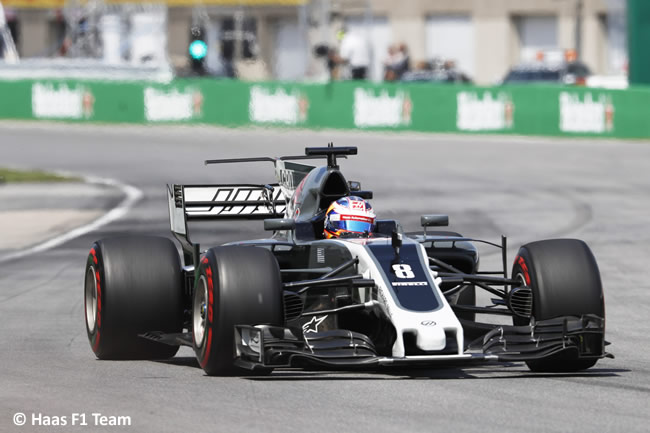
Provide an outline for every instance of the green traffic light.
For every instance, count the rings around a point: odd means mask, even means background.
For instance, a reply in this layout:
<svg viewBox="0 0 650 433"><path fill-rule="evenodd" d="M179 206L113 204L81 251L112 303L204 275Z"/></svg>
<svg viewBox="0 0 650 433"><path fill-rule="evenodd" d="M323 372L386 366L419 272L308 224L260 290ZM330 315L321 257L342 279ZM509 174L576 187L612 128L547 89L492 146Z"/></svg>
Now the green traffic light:
<svg viewBox="0 0 650 433"><path fill-rule="evenodd" d="M207 52L207 45L204 41L200 40L194 40L189 47L189 53L192 58L196 60L201 60L206 56Z"/></svg>

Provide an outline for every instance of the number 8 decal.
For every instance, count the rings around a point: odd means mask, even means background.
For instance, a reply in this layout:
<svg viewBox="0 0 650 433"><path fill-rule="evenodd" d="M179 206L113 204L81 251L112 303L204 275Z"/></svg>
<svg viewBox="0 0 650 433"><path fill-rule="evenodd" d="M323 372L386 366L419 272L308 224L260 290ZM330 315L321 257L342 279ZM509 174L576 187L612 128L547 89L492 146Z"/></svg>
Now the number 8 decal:
<svg viewBox="0 0 650 433"><path fill-rule="evenodd" d="M392 268L397 278L404 279L411 279L415 277L415 276L411 269L410 265L406 264L393 264Z"/></svg>

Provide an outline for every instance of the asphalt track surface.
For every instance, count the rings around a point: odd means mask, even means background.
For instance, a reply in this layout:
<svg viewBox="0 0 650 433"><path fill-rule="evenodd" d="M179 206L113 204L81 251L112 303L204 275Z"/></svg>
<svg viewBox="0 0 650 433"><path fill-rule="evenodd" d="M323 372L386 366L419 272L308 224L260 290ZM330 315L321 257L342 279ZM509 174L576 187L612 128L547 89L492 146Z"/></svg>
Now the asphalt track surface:
<svg viewBox="0 0 650 433"><path fill-rule="evenodd" d="M485 432L646 432L650 430L650 290L647 273L650 244L650 143L504 137L373 134L339 132L241 131L206 128L154 127L75 127L67 125L0 124L1 164L61 170L116 179L142 189L145 197L122 219L51 250L0 265L0 431L129 431L382 432L480 431ZM86 254L94 239L127 233L168 234L164 183L223 182L272 182L272 165L259 163L242 166L203 166L206 158L300 154L306 145L324 145L328 142L359 146L359 155L340 163L347 177L375 191L374 207L381 217L398 217L406 228L416 230L420 213L449 213L453 231L497 241L501 233L510 235L510 258L521 243L542 238L575 237L587 240L598 260L605 289L608 339L616 359L604 359L587 372L576 374L533 374L521 363L362 372L281 371L266 377L206 377L188 348L168 362L97 361L88 345L84 323L82 289ZM232 225L223 223L199 227L195 238L205 243L263 236L259 222ZM87 413L90 427L28 427L14 427L11 417L17 412L70 417L72 413ZM131 417L131 428L92 427L91 413ZM483 266L498 265L498 255L485 255Z"/></svg>

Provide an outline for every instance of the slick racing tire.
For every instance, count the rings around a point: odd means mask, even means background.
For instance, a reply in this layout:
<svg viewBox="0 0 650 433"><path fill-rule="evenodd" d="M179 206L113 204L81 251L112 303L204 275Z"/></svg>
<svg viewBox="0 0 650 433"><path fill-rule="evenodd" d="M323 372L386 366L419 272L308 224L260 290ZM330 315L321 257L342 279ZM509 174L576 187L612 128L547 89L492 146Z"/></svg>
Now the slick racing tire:
<svg viewBox="0 0 650 433"><path fill-rule="evenodd" d="M257 247L225 246L209 249L201 260L192 303L192 316L193 344L197 359L207 375L222 375L239 374L243 372L234 367L234 327L241 324L248 325L266 324L283 326L283 316L282 284L278 262L269 250Z"/></svg>
<svg viewBox="0 0 650 433"><path fill-rule="evenodd" d="M182 331L183 323L182 279L179 255L172 241L166 238L143 236L108 238L94 243L87 258L85 278L84 299L87 334L92 350L99 359L163 359L173 357L178 350L178 346L171 346L144 339L138 335L151 331L161 331L167 333L177 333Z"/></svg>
<svg viewBox="0 0 650 433"><path fill-rule="evenodd" d="M521 247L515 260L512 271L512 278L532 288L533 307L532 314L536 321L566 316L580 317L589 313L605 319L604 298L599 270L595 259L589 247L582 240L568 239L556 239L533 242ZM525 362L532 371L563 372L579 371L592 367L598 359L579 359L576 352L561 352L549 357ZM515 316L514 325L527 325L529 320Z"/></svg>

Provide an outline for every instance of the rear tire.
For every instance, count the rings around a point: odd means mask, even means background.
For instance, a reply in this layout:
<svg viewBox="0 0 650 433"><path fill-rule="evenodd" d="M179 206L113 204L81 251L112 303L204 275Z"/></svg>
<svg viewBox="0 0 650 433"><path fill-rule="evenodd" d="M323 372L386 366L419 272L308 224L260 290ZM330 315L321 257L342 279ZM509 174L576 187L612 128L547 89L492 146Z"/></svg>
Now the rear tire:
<svg viewBox="0 0 650 433"><path fill-rule="evenodd" d="M586 314L592 314L605 319L603 290L598 267L595 258L584 241L572 239L556 239L529 243L521 247L513 265L512 278L520 280L533 290L533 316L537 321L566 316L579 317ZM584 370L596 364L597 359L579 359L577 351L568 351L537 360L525 361L531 371L560 372L570 372ZM528 325L528 319L515 317L514 321L515 325Z"/></svg>
<svg viewBox="0 0 650 433"><path fill-rule="evenodd" d="M172 241L166 238L143 236L131 236L106 239L95 242L87 259L85 276L84 299L87 334L92 350L99 359L163 359L173 357L178 350L178 346L171 346L150 341L138 336L148 331L161 331L167 333L182 332L183 320L182 287L181 267L179 255Z"/></svg>
<svg viewBox="0 0 650 433"><path fill-rule="evenodd" d="M226 375L244 373L234 367L234 326L265 324L283 326L282 282L278 262L270 251L259 247L226 246L209 249L201 260L193 297L192 320L194 349L200 365L208 375Z"/></svg>

